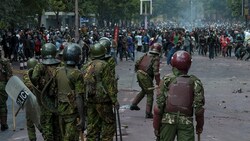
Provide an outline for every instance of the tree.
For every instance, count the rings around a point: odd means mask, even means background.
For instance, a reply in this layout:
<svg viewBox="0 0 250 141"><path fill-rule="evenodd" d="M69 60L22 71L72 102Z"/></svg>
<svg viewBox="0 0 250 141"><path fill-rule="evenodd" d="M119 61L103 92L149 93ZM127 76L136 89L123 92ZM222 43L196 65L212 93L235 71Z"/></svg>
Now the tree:
<svg viewBox="0 0 250 141"><path fill-rule="evenodd" d="M48 1L49 9L47 10L50 10L54 12L55 12L57 24L57 28L60 28L59 13L60 12L64 11L66 8L66 3L65 5L64 1L60 0L48 0L47 3Z"/></svg>
<svg viewBox="0 0 250 141"><path fill-rule="evenodd" d="M39 27L41 23L41 18L43 10L47 8L47 0L37 0L33 1L27 0L22 0L22 4L25 8L23 9L26 10L26 14L29 15L29 16L37 19L37 26Z"/></svg>

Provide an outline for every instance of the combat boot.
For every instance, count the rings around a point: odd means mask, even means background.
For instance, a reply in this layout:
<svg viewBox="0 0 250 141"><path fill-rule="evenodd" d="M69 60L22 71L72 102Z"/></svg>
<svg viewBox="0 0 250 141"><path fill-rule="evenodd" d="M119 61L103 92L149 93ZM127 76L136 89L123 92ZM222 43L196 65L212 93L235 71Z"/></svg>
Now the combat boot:
<svg viewBox="0 0 250 141"><path fill-rule="evenodd" d="M131 104L133 105L130 106L130 110L137 110L137 111L141 109L136 105Z"/></svg>
<svg viewBox="0 0 250 141"><path fill-rule="evenodd" d="M142 100L144 96L142 92L138 93L140 94L137 94L133 101L131 107L130 105L130 110L139 110L141 109L137 106L141 100Z"/></svg>
<svg viewBox="0 0 250 141"><path fill-rule="evenodd" d="M144 117L149 118L153 118L152 109L152 105L147 104L146 107L146 116Z"/></svg>
<svg viewBox="0 0 250 141"><path fill-rule="evenodd" d="M1 119L1 131L4 131L8 129L7 120L7 116L2 116Z"/></svg>

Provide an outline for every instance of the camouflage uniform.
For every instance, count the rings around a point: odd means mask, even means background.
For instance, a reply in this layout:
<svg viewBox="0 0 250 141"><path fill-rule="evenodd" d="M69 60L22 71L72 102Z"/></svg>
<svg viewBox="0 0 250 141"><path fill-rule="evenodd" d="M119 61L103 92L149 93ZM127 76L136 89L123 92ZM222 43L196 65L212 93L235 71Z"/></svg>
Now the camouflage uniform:
<svg viewBox="0 0 250 141"><path fill-rule="evenodd" d="M36 132L35 125L31 119L30 119L28 114L26 112L26 123L27 127L28 135L30 141L36 141ZM33 71L33 69L29 69L23 76L23 81L26 86L32 91L34 86L33 85L32 80L31 82L31 78ZM38 127L39 131L42 132L40 127Z"/></svg>
<svg viewBox="0 0 250 141"><path fill-rule="evenodd" d="M147 118L151 118L152 116L152 109L154 98L154 89L152 89L154 87L154 82L153 84L154 76L156 80L156 84L159 85L160 80L159 74L160 75L159 71L160 63L160 59L159 55L155 54L146 54L143 56L138 60L137 61L135 65L135 70L137 74L137 78L140 88L141 86L141 91L137 95L134 100L133 99L132 105L129 109L134 110L134 107L138 107L137 106L142 99L143 99L145 95L147 95L146 110L146 116ZM145 55L147 55L152 58L150 62L147 62L149 65L147 70L141 70L139 67L139 66L143 59ZM139 107L138 109L135 110L139 110ZM152 88L151 89L147 89L150 88ZM158 78L159 80L157 80Z"/></svg>
<svg viewBox="0 0 250 141"><path fill-rule="evenodd" d="M78 141L79 139L79 132L77 129L77 117L79 117L75 101L76 94L83 94L83 80L82 73L77 69L76 68L67 66L68 67L62 67L58 68L56 76L56 81L58 104L58 108L59 118L60 128L62 139L64 141Z"/></svg>
<svg viewBox="0 0 250 141"><path fill-rule="evenodd" d="M8 129L7 120L7 104L6 104L8 97L7 93L5 91L5 87L8 80L12 75L12 71L9 60L5 59L0 59L0 71L1 69L0 74L0 116L1 126L1 130L3 131L7 129Z"/></svg>
<svg viewBox="0 0 250 141"><path fill-rule="evenodd" d="M110 70L113 79L114 78L115 78L115 82L113 84L114 89L113 87L113 89L116 94L118 93L118 79L119 79L117 75L116 77L116 72L115 68L117 64L115 60L112 56L107 56L109 57L105 57L104 59L108 64L110 66L111 72Z"/></svg>
<svg viewBox="0 0 250 141"><path fill-rule="evenodd" d="M84 78L87 97L87 108L88 106L87 113L88 117L87 136L87 141L94 141L97 139L95 138L99 136L98 134L100 133L100 137L102 141L112 141L116 129L115 124L115 116L113 110L113 105L114 105L118 102L117 99L117 87L113 87L115 86L113 85L117 83L115 79L114 73L110 73L110 72L114 72L114 66L112 67L111 68L110 64L115 61L110 60L106 62L107 61L96 59L98 60L94 60L83 66L82 70L85 71ZM94 92L88 91L89 87L91 87L86 80L93 75L93 74L89 74L88 75L87 70L92 66L94 75L97 80L96 83L96 92Z"/></svg>
<svg viewBox="0 0 250 141"><path fill-rule="evenodd" d="M48 107L44 107L44 105L41 105L41 123L43 134L42 132L45 141L54 141L59 140L59 137L58 138L57 134L59 135L59 128L58 130L59 125L58 120L58 116L56 115L50 111L49 111ZM56 67L60 64L49 65L45 65L40 63L35 66L32 76L32 79L35 85L41 92L52 77L53 78L56 72ZM55 101L55 91L52 89L50 89L50 92L46 94L49 98ZM55 104L57 103L52 103Z"/></svg>
<svg viewBox="0 0 250 141"><path fill-rule="evenodd" d="M190 79L193 84L193 89L194 97L193 106L195 114L205 109L203 108L204 104L204 91L203 86L201 82L196 76L192 75L183 74L183 73L175 68L173 68L173 74L170 74L163 77L160 87L160 93L157 98L157 102L158 108L160 111L161 117L162 117L160 129L160 140L163 141L173 141L176 135L178 135L177 138L178 141L194 141L194 131L193 120L193 116L188 116L185 114L179 112L175 113L176 112L170 113L165 111L166 106L166 100L168 97L170 84L175 84L176 82L176 78L179 77L190 77Z"/></svg>

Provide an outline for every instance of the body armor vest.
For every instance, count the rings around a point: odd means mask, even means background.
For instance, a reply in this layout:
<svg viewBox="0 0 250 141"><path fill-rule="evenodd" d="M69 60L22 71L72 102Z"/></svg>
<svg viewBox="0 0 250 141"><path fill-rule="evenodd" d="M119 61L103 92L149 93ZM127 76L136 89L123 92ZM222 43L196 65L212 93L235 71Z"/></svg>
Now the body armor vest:
<svg viewBox="0 0 250 141"><path fill-rule="evenodd" d="M59 70L58 73L57 77L58 91L58 101L63 102L70 102L68 98L68 94L72 92L72 90L70 86L70 82L71 83L69 79L68 78L66 71L70 71L68 70L67 70L64 68L63 68Z"/></svg>
<svg viewBox="0 0 250 141"><path fill-rule="evenodd" d="M193 87L194 89L194 84L189 76L181 76L176 78L176 83L174 83L172 82L169 86L169 92L168 96L166 100L166 105L165 112L170 113L175 113L179 112L187 116L193 116L193 106L194 96L194 92Z"/></svg>
<svg viewBox="0 0 250 141"><path fill-rule="evenodd" d="M138 69L139 70L144 70L142 71L147 72L150 67L151 63L153 57L148 55L144 55L144 56L139 64Z"/></svg>

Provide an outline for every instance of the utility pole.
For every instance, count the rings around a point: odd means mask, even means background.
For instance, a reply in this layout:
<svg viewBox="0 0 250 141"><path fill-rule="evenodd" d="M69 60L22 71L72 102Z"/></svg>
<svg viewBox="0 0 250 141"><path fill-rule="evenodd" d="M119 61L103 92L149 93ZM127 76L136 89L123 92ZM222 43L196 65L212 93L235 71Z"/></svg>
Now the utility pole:
<svg viewBox="0 0 250 141"><path fill-rule="evenodd" d="M75 41L77 42L79 39L79 15L78 4L78 0L75 0Z"/></svg>
<svg viewBox="0 0 250 141"><path fill-rule="evenodd" d="M191 27L193 27L193 15L192 8L193 10L192 0L190 0L190 15L191 23L190 21Z"/></svg>
<svg viewBox="0 0 250 141"><path fill-rule="evenodd" d="M249 11L248 4L248 0L245 0L244 3L244 12L245 20L246 28L248 28L248 17Z"/></svg>
<svg viewBox="0 0 250 141"><path fill-rule="evenodd" d="M152 13L152 0L140 0L140 15L144 15L144 29L147 30L148 28L148 15L151 15Z"/></svg>
<svg viewBox="0 0 250 141"><path fill-rule="evenodd" d="M242 7L241 14L243 17L244 15L244 0L242 0L242 4L241 9ZM233 0L233 4L235 4L235 1Z"/></svg>

